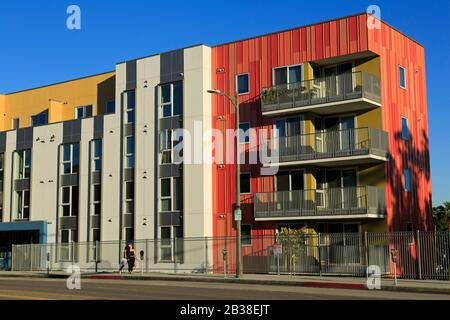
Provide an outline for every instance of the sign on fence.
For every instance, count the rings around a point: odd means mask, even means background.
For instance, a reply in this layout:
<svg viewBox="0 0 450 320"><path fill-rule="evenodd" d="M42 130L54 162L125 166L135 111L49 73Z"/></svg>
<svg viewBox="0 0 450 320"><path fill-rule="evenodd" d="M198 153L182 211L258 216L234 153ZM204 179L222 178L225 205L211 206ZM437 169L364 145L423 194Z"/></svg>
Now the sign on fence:
<svg viewBox="0 0 450 320"><path fill-rule="evenodd" d="M282 244L279 244L275 243L272 248L273 250L273 254L276 255L281 255L282 253Z"/></svg>

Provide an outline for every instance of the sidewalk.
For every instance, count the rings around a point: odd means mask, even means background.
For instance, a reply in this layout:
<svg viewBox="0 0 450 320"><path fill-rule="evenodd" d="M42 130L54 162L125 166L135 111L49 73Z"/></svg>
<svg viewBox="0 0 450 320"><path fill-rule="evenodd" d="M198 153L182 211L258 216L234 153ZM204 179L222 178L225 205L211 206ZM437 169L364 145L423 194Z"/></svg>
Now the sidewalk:
<svg viewBox="0 0 450 320"><path fill-rule="evenodd" d="M365 278L328 276L280 275L274 275L246 274L241 278L237 279L230 275L226 278L222 275L191 274L157 273L141 273L137 271L130 275L126 273L121 274L115 273L82 273L82 278L95 279L123 280L184 281L208 282L221 283L234 283L264 285L276 285L297 286L321 288L352 289L357 290L368 290ZM381 290L423 293L429 293L450 294L450 281L430 280L399 279L396 286L393 279L381 279ZM49 276L47 273L31 272L8 272L0 271L0 277L11 277L68 278L67 274L63 272L52 272Z"/></svg>

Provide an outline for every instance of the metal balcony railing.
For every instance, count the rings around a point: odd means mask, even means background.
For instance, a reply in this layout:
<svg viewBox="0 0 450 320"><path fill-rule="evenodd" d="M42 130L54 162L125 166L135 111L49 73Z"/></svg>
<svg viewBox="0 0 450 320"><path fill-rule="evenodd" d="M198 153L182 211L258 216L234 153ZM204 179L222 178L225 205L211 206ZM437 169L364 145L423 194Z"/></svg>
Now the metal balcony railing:
<svg viewBox="0 0 450 320"><path fill-rule="evenodd" d="M385 192L383 188L379 188L371 186L355 186L353 187L342 187L323 189L317 189L297 190L256 193L254 199L254 211L256 219L278 218L283 219L306 217L329 217L345 215L362 215L375 214L381 216L385 215L386 207Z"/></svg>
<svg viewBox="0 0 450 320"><path fill-rule="evenodd" d="M314 105L335 102L364 98L368 99L377 103L381 103L380 79L377 77L368 73L359 71L360 72L346 73L338 75L307 80L295 83L274 86L262 89L261 96L261 100L262 112L266 112Z"/></svg>
<svg viewBox="0 0 450 320"><path fill-rule="evenodd" d="M382 157L386 157L388 150L388 133L378 129L370 128L356 128L354 129L328 131L319 131L314 133L280 137L274 137L269 145L270 147L270 153L272 157L279 157L279 161L272 160L272 162L284 162L323 159L367 155L371 154Z"/></svg>

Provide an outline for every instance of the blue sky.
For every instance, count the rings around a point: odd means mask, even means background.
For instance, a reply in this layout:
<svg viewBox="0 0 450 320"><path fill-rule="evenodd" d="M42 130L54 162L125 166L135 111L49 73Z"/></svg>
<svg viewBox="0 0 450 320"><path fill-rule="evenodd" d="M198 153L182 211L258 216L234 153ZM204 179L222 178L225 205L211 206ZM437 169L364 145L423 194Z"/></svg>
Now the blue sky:
<svg viewBox="0 0 450 320"><path fill-rule="evenodd" d="M450 86L450 35L450 1L375 1L354 0L330 1L268 1L264 0L254 1L237 0L219 1L163 1L133 0L124 1L88 0L55 1L32 0L28 1L1 1L0 6L0 92L5 93L88 75L113 70L116 62L200 43L212 45L365 11L370 4L377 4L381 9L381 18L424 45L426 50L427 84L432 183L433 191L433 205L437 205L446 200L450 201L450 154L449 131L450 105L448 97ZM81 7L82 30L71 31L66 28L66 9L71 3Z"/></svg>

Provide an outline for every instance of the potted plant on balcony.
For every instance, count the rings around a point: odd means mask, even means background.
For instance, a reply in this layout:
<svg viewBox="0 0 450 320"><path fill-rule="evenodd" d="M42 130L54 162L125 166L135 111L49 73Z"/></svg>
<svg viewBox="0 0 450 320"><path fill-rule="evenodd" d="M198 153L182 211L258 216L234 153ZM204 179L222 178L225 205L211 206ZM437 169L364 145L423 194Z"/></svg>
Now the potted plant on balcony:
<svg viewBox="0 0 450 320"><path fill-rule="evenodd" d="M261 99L264 104L272 104L276 102L277 98L277 89L275 88L265 88L267 89L263 89L261 93Z"/></svg>

